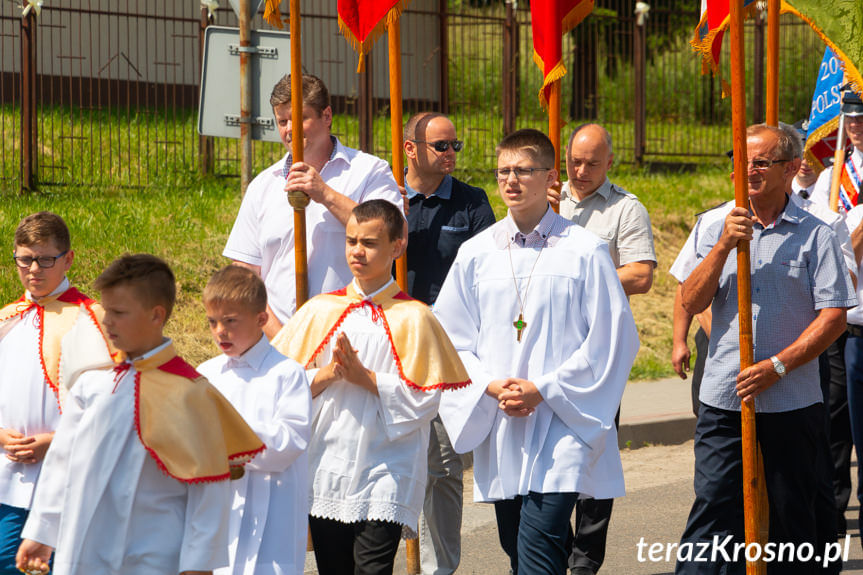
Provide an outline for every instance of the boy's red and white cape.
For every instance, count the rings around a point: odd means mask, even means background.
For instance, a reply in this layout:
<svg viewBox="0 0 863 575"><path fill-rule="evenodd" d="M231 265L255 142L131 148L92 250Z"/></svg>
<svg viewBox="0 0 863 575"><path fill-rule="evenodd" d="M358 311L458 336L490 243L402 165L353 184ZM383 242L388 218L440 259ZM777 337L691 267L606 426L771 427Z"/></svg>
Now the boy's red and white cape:
<svg viewBox="0 0 863 575"><path fill-rule="evenodd" d="M99 304L73 287L58 295L40 298L39 302L30 301L23 296L18 300L0 309L0 340L22 319L24 314L32 309L36 310L36 324L39 331L39 347L40 361L46 384L52 389L62 410L66 394L79 374L88 369L113 366L118 355L102 331L101 324L104 312Z"/></svg>
<svg viewBox="0 0 863 575"><path fill-rule="evenodd" d="M201 375L175 352L172 344L154 355L131 363L135 370L135 426L140 440L150 455L164 472L177 480L188 483L212 482L242 476L242 466L264 449L264 445L231 404ZM130 364L123 363L115 368L119 377Z"/></svg>
<svg viewBox="0 0 863 575"><path fill-rule="evenodd" d="M362 298L351 283L346 288L314 297L299 309L272 342L278 350L308 368L325 348L349 313L359 307L368 306L372 311L372 319L380 318L389 338L392 353L401 378L413 390L456 389L470 384L470 379L453 345L427 305L408 296L394 283L369 301Z"/></svg>

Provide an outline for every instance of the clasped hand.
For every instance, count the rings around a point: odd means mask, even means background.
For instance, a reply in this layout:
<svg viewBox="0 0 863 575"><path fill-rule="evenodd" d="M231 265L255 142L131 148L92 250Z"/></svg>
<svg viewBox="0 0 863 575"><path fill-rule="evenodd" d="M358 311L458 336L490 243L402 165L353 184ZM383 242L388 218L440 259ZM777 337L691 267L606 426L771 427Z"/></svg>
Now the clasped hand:
<svg viewBox="0 0 863 575"><path fill-rule="evenodd" d="M488 385L487 393L497 399L499 408L507 415L515 417L525 417L534 413L536 406L544 400L533 382L519 378L508 378L501 380L494 380Z"/></svg>

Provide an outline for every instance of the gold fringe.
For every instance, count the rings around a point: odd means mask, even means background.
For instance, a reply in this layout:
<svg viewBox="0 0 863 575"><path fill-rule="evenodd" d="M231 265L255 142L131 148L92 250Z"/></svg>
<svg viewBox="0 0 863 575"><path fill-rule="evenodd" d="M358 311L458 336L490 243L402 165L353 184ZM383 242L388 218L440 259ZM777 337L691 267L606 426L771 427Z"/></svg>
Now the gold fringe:
<svg viewBox="0 0 863 575"><path fill-rule="evenodd" d="M719 33L727 30L730 23L730 14L724 18L720 25L715 28L709 30L703 39L699 37L698 32L707 21L707 14L704 14L696 27L693 39L689 42L695 52L701 55L702 59L702 74L706 74L709 69L715 75L718 71L717 63L713 61L712 47L716 37ZM743 9L743 20L753 17L758 13L757 6L757 2L753 2L747 7ZM792 12L793 8L782 0L780 8L780 14Z"/></svg>
<svg viewBox="0 0 863 575"><path fill-rule="evenodd" d="M371 50L374 44L380 37L391 23L398 21L403 10L409 2L409 0L399 0L389 11L386 16L379 21L366 37L365 41L361 41L354 34L339 14L338 23L340 31L350 45L352 49L359 53L359 59L357 73L361 73L364 69L364 58Z"/></svg>
<svg viewBox="0 0 863 575"><path fill-rule="evenodd" d="M847 55L833 43L815 23L792 6L788 6L783 0L783 13L785 12L793 14L809 25L812 29L833 52L842 63L842 67L848 81L852 84L851 89L863 98L863 77L855 65Z"/></svg>
<svg viewBox="0 0 863 575"><path fill-rule="evenodd" d="M283 29L282 17L279 8L280 0L266 0L265 10L263 17L268 24L279 29Z"/></svg>
<svg viewBox="0 0 863 575"><path fill-rule="evenodd" d="M562 35L567 33L584 20L592 11L594 7L594 0L583 0L565 15L562 20ZM545 109L549 106L544 93L546 87L555 81L561 79L567 72L565 67L561 59L544 78L543 84L539 91L539 100L542 108ZM539 67L541 72L545 73L545 64L538 52L534 49L533 54L534 63Z"/></svg>
<svg viewBox="0 0 863 575"><path fill-rule="evenodd" d="M555 81L561 79L567 72L565 67L562 61L559 61L546 76L542 86L539 91L539 99L542 109L548 109L548 103L544 92L545 88Z"/></svg>
<svg viewBox="0 0 863 575"><path fill-rule="evenodd" d="M819 173L825 168L811 150L811 148L816 142L821 140L830 135L830 133L838 129L839 118L836 117L819 127L816 131L811 134L807 134L806 145L804 151L804 156L812 169ZM808 144L811 140L812 144Z"/></svg>

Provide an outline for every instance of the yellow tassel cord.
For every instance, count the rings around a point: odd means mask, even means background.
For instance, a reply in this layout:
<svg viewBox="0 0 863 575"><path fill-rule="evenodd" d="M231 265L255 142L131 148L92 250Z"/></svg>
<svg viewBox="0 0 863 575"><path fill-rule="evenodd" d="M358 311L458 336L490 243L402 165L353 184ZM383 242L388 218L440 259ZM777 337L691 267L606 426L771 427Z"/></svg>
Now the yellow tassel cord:
<svg viewBox="0 0 863 575"><path fill-rule="evenodd" d="M402 11L407 5L410 0L400 0L388 13L386 17L382 18L369 33L364 41L360 41L346 24L339 15L338 22L340 31L347 41L351 48L359 53L359 59L357 73L361 73L364 69L364 58L370 51L375 42L385 31L387 26L391 23L398 20Z"/></svg>
<svg viewBox="0 0 863 575"><path fill-rule="evenodd" d="M562 21L562 35L567 33L584 20L594 8L594 0L587 0L582 2L565 15ZM548 101L545 97L545 88L553 82L562 78L567 72L567 71L561 59L545 77L538 95L542 109L547 109L548 105ZM533 58L535 63L543 73L545 69L545 64L539 54L534 49Z"/></svg>
<svg viewBox="0 0 863 575"><path fill-rule="evenodd" d="M283 26L282 18L279 7L280 0L267 0L266 3L263 19L270 25L279 29L283 29L284 25Z"/></svg>

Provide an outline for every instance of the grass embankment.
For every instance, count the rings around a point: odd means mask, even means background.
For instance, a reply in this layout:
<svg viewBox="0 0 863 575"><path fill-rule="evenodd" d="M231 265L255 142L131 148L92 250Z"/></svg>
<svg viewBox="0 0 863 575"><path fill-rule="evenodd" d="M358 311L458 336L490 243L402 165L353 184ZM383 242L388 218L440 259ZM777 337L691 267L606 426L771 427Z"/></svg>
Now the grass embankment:
<svg viewBox="0 0 863 575"><path fill-rule="evenodd" d="M71 229L76 258L70 275L74 283L92 295L91 282L112 259L125 252L150 252L165 258L174 268L178 282L178 303L167 330L182 354L195 365L218 352L210 339L200 298L201 291L212 273L228 262L220 254L240 204L237 179L220 179L206 182L197 189L174 188L93 192L83 188L49 187L45 193L22 197L8 193L2 194L3 209L0 213L0 239L8 248L0 276L0 300L8 302L20 295L20 287L11 257L12 235L19 219L28 213L47 209L63 215ZM633 379L655 378L670 375L671 310L676 284L667 271L684 240L696 213L731 196L727 173L717 168L705 167L694 173L672 173L652 174L624 166L614 167L613 180L640 197L651 215L659 263L653 288L649 294L632 298L632 304L642 343L632 375ZM506 212L491 181L472 179L488 191L498 217Z"/></svg>

